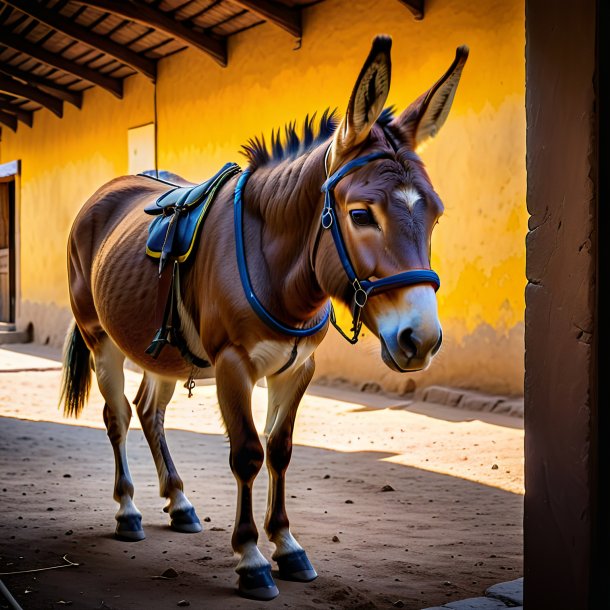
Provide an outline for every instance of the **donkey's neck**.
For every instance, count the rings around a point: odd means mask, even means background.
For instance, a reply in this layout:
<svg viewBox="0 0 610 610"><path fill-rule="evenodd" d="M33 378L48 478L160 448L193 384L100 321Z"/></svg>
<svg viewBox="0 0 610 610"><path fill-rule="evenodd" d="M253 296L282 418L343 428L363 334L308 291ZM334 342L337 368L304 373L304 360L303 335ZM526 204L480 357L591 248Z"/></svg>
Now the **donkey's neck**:
<svg viewBox="0 0 610 610"><path fill-rule="evenodd" d="M269 296L263 303L284 319L293 323L312 318L326 302L327 296L317 282L310 258L320 218L322 199L320 188L325 180L324 159L327 145L322 145L290 162L284 162L277 166L255 170L248 182L244 196L246 213L249 217L250 228L247 232L248 265L252 258L256 258L257 275L266 281L254 281L255 290Z"/></svg>

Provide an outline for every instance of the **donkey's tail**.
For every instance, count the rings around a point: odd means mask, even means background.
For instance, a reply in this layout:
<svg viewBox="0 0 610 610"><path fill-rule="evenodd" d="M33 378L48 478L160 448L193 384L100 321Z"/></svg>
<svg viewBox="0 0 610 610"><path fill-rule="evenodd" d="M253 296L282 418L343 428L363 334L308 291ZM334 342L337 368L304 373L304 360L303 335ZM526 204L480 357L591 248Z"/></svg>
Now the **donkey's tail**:
<svg viewBox="0 0 610 610"><path fill-rule="evenodd" d="M73 322L68 332L64 346L63 365L63 372L60 401L64 408L64 416L70 416L79 417L88 398L91 384L91 354L77 325Z"/></svg>

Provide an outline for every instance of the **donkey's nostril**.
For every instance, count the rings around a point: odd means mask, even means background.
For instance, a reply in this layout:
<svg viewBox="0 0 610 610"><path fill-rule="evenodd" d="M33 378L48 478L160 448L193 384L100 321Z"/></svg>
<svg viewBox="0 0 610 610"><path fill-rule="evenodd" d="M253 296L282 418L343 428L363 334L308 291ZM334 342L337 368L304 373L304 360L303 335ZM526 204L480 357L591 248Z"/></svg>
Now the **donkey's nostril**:
<svg viewBox="0 0 610 610"><path fill-rule="evenodd" d="M414 358L417 354L418 350L418 346L413 336L413 328L406 328L401 331L398 336L398 341L399 345L409 359Z"/></svg>

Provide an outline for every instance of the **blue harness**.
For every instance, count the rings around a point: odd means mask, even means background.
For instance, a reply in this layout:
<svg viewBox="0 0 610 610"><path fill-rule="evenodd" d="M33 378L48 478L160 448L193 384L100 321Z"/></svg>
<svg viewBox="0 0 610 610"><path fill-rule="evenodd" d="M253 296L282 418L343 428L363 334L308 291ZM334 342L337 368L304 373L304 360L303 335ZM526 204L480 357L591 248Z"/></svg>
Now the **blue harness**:
<svg viewBox="0 0 610 610"><path fill-rule="evenodd" d="M351 172L379 159L394 157L391 153L379 152L362 156L348 162L328 178L321 187L324 203L314 252L323 231L330 230L339 258L353 291L351 338L339 326L330 300L326 303L321 319L311 327L299 328L286 325L267 311L254 292L248 271L245 253L243 226L243 190L253 170L247 169L239 176L234 195L234 227L238 268L245 295L250 305L262 321L273 330L296 339L290 359L277 373L282 372L292 364L296 357L296 342L299 338L312 336L326 327L329 320L342 336L353 345L357 342L362 327L361 314L370 295L400 287L421 284L431 284L437 291L440 286L440 279L434 271L427 269L413 269L376 280L359 279L350 260L337 217L334 190L339 181ZM174 263L161 325L146 352L156 359L165 345L171 344L178 348L183 356L193 367L204 368L210 366L209 362L192 354L180 332L180 324L176 303L177 277L179 273L179 263L185 261L193 250L208 211L222 185L240 170L236 164L226 164L214 177L199 186L173 189L145 209L147 213L158 216L149 228L147 255L160 259L160 277L167 261L173 257ZM191 391L193 374L185 386Z"/></svg>
<svg viewBox="0 0 610 610"><path fill-rule="evenodd" d="M436 272L428 269L409 270L376 280L359 279L349 257L336 215L336 205L334 190L339 181L353 171L373 161L384 158L393 158L392 153L378 152L353 159L340 168L326 180L321 189L324 194L324 205L321 217L320 230L330 230L339 258L349 281L354 290L352 305L352 337L348 336L339 326L330 300L326 305L322 319L310 328L296 328L285 325L266 310L254 292L247 268L243 236L243 190L252 170L248 169L243 172L238 181L234 197L234 222L238 268L245 295L251 306L263 322L280 333L298 338L314 335L325 327L329 319L333 325L348 342L355 344L358 340L362 325L361 314L369 296L381 292L405 286L420 284L432 284L436 291L440 286L440 279Z"/></svg>

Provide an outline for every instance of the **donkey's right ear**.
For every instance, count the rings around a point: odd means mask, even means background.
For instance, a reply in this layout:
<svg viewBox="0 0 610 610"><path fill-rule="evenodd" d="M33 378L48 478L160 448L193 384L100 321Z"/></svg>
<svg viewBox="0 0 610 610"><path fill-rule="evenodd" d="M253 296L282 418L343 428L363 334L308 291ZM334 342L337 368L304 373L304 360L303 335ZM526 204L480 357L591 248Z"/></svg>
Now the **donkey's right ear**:
<svg viewBox="0 0 610 610"><path fill-rule="evenodd" d="M389 92L391 73L391 64L390 53L392 40L389 36L379 35L374 38L371 50L361 70L351 95L346 114L335 133L332 150L331 166L345 153L365 140L383 109Z"/></svg>

